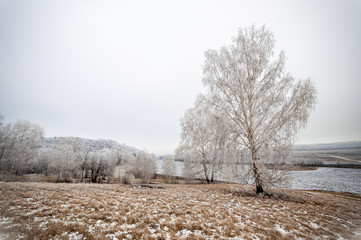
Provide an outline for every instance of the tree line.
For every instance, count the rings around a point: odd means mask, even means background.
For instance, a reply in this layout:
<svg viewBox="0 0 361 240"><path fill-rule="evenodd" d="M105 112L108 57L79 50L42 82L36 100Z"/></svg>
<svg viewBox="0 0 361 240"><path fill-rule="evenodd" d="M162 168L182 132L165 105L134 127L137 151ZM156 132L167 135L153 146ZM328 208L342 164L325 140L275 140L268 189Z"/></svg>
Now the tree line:
<svg viewBox="0 0 361 240"><path fill-rule="evenodd" d="M0 181L8 181L13 180L18 176L29 174L39 174L45 176L53 176L56 182L66 182L75 178L80 180L80 182L89 181L94 183L109 179L116 177L120 178L123 183L128 183L130 177L140 178L144 182L149 182L157 171L156 156L147 152L123 145L111 140L94 140L84 139L77 137L65 137L45 138L43 128L35 124L25 120L21 120L14 123L3 124L4 116L0 115ZM118 169L122 170L121 176L114 172ZM168 172L172 175L172 169ZM173 156L170 161L174 161Z"/></svg>

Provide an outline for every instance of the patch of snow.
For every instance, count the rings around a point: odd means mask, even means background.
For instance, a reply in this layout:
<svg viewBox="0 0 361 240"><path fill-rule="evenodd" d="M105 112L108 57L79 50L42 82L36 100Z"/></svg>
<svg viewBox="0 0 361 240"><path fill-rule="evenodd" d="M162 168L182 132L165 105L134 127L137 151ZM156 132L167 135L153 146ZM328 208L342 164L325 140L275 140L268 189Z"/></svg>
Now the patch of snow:
<svg viewBox="0 0 361 240"><path fill-rule="evenodd" d="M33 221L34 220L36 222L42 221L43 219L39 217L34 217Z"/></svg>
<svg viewBox="0 0 361 240"><path fill-rule="evenodd" d="M321 227L319 225L313 222L310 222L310 226L315 229L319 229Z"/></svg>
<svg viewBox="0 0 361 240"><path fill-rule="evenodd" d="M9 239L9 235L7 234L0 233L0 240L5 240Z"/></svg>
<svg viewBox="0 0 361 240"><path fill-rule="evenodd" d="M115 234L108 234L104 237L106 237L106 239L117 240L118 240L118 239Z"/></svg>
<svg viewBox="0 0 361 240"><path fill-rule="evenodd" d="M33 210L29 212L24 215L27 216L35 214L35 213L39 211L37 210Z"/></svg>
<svg viewBox="0 0 361 240"><path fill-rule="evenodd" d="M0 224L6 224L11 222L11 219L7 217L1 217L0 220Z"/></svg>
<svg viewBox="0 0 361 240"><path fill-rule="evenodd" d="M350 161L356 161L348 158L347 158L339 156L333 155L328 155L331 157L340 159Z"/></svg>
<svg viewBox="0 0 361 240"><path fill-rule="evenodd" d="M283 236L287 235L289 233L287 231L277 224L276 223L275 228L276 230L280 232Z"/></svg>
<svg viewBox="0 0 361 240"><path fill-rule="evenodd" d="M137 225L135 224L123 224L121 227L124 229L133 229L137 227Z"/></svg>
<svg viewBox="0 0 361 240"><path fill-rule="evenodd" d="M40 223L39 226L40 228L45 227L46 227L46 226L48 222L46 221L44 221Z"/></svg>
<svg viewBox="0 0 361 240"><path fill-rule="evenodd" d="M95 228L94 226L90 225L89 224L88 231L91 235L92 234Z"/></svg>
<svg viewBox="0 0 361 240"><path fill-rule="evenodd" d="M83 235L78 233L79 232L73 232L69 234L68 237L69 240L78 240L83 239Z"/></svg>

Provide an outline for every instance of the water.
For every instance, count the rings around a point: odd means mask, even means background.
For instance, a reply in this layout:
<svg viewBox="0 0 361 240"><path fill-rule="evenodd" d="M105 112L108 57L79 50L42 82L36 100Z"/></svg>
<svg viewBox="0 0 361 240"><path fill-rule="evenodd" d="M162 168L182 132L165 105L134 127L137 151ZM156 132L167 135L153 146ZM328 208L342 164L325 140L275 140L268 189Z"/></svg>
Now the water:
<svg viewBox="0 0 361 240"><path fill-rule="evenodd" d="M182 176L182 170L184 166L184 163L183 162L175 161L176 169L176 176ZM161 174L163 173L162 164L163 166L163 161L158 159L157 162L157 173Z"/></svg>
<svg viewBox="0 0 361 240"><path fill-rule="evenodd" d="M311 190L323 190L328 191L343 192L356 193L361 195L361 169L337 168L318 168L317 170L305 171L292 171L291 174L290 184L286 187L292 189ZM182 176L183 162L176 162L177 170L177 175ZM162 173L162 161L158 159L157 163L158 167L158 173Z"/></svg>
<svg viewBox="0 0 361 240"><path fill-rule="evenodd" d="M316 190L322 190L340 192L347 192L361 194L361 169L337 168L318 168L317 170L307 171L293 171L291 175L291 179L290 186L291 189Z"/></svg>

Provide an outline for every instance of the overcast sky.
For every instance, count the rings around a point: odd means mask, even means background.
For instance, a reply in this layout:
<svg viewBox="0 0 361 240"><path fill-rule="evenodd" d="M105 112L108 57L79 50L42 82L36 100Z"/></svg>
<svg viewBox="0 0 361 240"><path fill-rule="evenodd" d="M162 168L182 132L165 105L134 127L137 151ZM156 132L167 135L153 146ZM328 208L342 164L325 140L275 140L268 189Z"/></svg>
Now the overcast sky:
<svg viewBox="0 0 361 240"><path fill-rule="evenodd" d="M5 122L13 122L20 119L26 119L43 127L47 136L72 136L111 139L159 154L172 153L179 143L181 131L179 120L186 109L192 107L198 93L205 91L202 82L202 66L204 62L204 50L219 48L230 43L240 27L265 24L275 35L277 52L283 48L287 57L287 69L297 78L305 79L311 77L319 92L317 105L306 128L299 133L298 143L312 143L357 140L361 139L361 1L346 0L332 1L168 1L56 1L0 0L0 111L5 117Z"/></svg>

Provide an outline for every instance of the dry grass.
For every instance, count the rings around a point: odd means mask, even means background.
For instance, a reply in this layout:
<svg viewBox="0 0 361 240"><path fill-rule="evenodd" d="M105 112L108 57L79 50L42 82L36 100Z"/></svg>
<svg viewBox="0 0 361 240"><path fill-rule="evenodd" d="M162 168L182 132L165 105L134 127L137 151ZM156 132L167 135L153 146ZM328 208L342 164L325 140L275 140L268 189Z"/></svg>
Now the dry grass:
<svg viewBox="0 0 361 240"><path fill-rule="evenodd" d="M282 190L274 190L270 196L255 196L247 186L221 184L217 185L166 185L166 189L146 189L114 184L64 184L42 183L0 183L0 239L327 239L352 238L351 233L357 230L361 220L361 197L356 195Z"/></svg>

